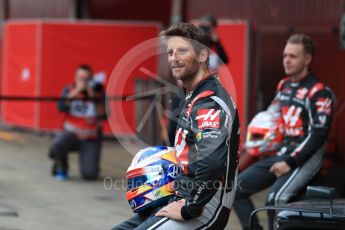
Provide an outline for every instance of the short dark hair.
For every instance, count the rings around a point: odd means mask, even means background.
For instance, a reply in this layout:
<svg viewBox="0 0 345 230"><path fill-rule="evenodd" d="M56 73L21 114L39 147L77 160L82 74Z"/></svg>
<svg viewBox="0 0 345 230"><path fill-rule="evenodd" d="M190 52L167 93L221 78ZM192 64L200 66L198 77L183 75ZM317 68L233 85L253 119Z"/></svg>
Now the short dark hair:
<svg viewBox="0 0 345 230"><path fill-rule="evenodd" d="M93 75L93 70L91 66L87 64L82 64L78 66L77 70L83 70L89 72L91 78Z"/></svg>
<svg viewBox="0 0 345 230"><path fill-rule="evenodd" d="M314 41L308 36L304 34L293 34L288 38L287 43L296 44L302 44L304 48L304 51L312 56L314 56L316 52L316 45Z"/></svg>
<svg viewBox="0 0 345 230"><path fill-rule="evenodd" d="M160 35L162 37L177 36L185 38L190 39L191 42L193 47L198 54L200 53L201 49L203 49L209 47L210 43L210 39L208 35L203 31L199 28L192 24L188 23L181 23L172 26L166 30L161 32Z"/></svg>

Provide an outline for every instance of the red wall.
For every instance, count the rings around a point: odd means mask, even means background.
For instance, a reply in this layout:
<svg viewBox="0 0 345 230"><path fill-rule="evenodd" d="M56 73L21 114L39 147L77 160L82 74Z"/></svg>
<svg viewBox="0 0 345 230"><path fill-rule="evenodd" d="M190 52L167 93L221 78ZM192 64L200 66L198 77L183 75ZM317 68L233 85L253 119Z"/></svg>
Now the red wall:
<svg viewBox="0 0 345 230"><path fill-rule="evenodd" d="M218 31L221 41L226 53L229 57L229 61L226 67L230 70L230 76L226 74L223 75L223 70L221 66L219 70L220 74L220 79L223 84L227 89L235 101L239 112L240 120L241 124L246 124L247 122L248 107L247 106L249 101L248 94L248 75L247 66L249 65L248 61L249 41L249 28L247 23L243 21L221 21L219 24ZM241 126L241 141L244 141L246 131L245 126ZM231 79L227 78L231 77Z"/></svg>
<svg viewBox="0 0 345 230"><path fill-rule="evenodd" d="M37 96L38 94L36 85L37 77L37 65L36 61L37 53L37 45L36 41L37 37L37 24L26 24L22 25L5 26L4 31L4 47L2 84L1 85L3 94L10 96ZM15 124L19 123L24 127L34 128L35 119L35 109L36 103L32 102L16 102L2 101L2 106L3 120L10 124Z"/></svg>
<svg viewBox="0 0 345 230"><path fill-rule="evenodd" d="M3 94L8 95L41 96L59 96L64 86L74 81L74 74L78 65L85 63L90 64L94 69L95 73L104 72L107 81L116 64L128 51L136 45L158 34L159 27L158 23L131 23L83 22L53 21L10 21L5 26L5 47L3 84ZM55 130L61 128L63 115L57 111L56 103L48 102L35 103L31 102L8 102L2 101L4 123L41 130ZM135 131L134 102L124 102L118 105L124 107L125 119L123 123L128 125L117 126L114 132L127 134ZM126 95L134 93L134 81L141 73L133 72L127 80L125 89L121 92L117 91L116 95ZM30 79L22 80L22 71L26 66L30 71ZM156 60L144 64L147 69L156 69L157 63ZM111 114L116 117L116 110Z"/></svg>
<svg viewBox="0 0 345 230"><path fill-rule="evenodd" d="M42 29L44 32L42 35L42 69L41 92L42 96L51 96L59 94L63 85L67 81L72 82L75 69L78 63L89 63L93 66L95 73L100 72L104 72L108 78L116 64L129 49L143 41L158 35L158 24L119 24L80 23L58 24L54 23L52 24L44 24ZM45 105L43 104L41 110L41 120L40 127L51 128L56 127L56 122L52 119L43 119L43 117L52 117L56 113L55 105L50 103ZM133 103L128 103L124 102L118 105L129 107L125 111L126 120L130 125L130 131L123 126L118 128L118 132L133 132L135 121ZM120 94L134 94L134 79L128 79L128 86L125 91Z"/></svg>

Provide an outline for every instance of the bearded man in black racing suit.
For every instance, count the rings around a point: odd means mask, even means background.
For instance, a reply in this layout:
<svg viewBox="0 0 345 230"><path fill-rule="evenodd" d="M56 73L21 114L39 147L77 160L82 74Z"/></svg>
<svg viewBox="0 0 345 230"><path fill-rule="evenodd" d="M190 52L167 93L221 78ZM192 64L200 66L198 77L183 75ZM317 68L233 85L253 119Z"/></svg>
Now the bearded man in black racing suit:
<svg viewBox="0 0 345 230"><path fill-rule="evenodd" d="M183 171L175 179L176 194L173 201L166 205L144 214L136 214L113 229L131 229L142 230L153 229L180 230L203 229L223 229L227 224L235 193L237 175L239 132L239 120L236 108L230 96L220 84L215 76L210 74L208 67L209 51L207 47L207 36L203 31L191 24L182 23L174 26L163 32L162 36L166 42L169 62L174 78L182 81L187 93L186 102L179 117L176 133L175 143L177 159Z"/></svg>
<svg viewBox="0 0 345 230"><path fill-rule="evenodd" d="M268 110L274 112L279 112L283 118L284 128L284 134L283 145L276 155L263 160L259 161L244 171L239 175L237 191L234 206L236 212L240 220L243 229L249 229L249 223L250 215L254 208L253 204L250 199L250 196L265 189L270 186L266 201L266 205L276 205L287 190L293 187L295 191L288 191L295 194L305 186L321 167L322 159L322 148L326 141L331 121L334 101L332 98L332 92L324 84L319 82L314 75L310 73L309 66L315 51L315 47L314 43L308 36L301 34L291 35L285 47L283 61L285 72L288 76L279 82L275 97ZM262 229L256 216L253 216L253 229ZM270 230L273 226L274 212L268 212ZM291 197L290 195L284 202L288 202Z"/></svg>

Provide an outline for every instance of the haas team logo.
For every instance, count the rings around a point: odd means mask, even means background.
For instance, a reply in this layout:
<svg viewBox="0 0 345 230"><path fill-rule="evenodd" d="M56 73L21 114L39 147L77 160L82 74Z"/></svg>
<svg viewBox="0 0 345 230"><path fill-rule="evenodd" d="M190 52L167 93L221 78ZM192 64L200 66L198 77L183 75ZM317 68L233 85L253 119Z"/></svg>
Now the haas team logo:
<svg viewBox="0 0 345 230"><path fill-rule="evenodd" d="M198 115L196 118L197 121L198 119L198 128L199 130L208 129L219 129L219 115L221 111L222 110L208 109L202 109L198 110Z"/></svg>
<svg viewBox="0 0 345 230"><path fill-rule="evenodd" d="M284 128L285 134L289 135L290 136L301 136L304 134L303 130L303 126L301 116L302 109L301 107L297 107L293 105L294 106L287 107L289 106L285 106L282 108L282 112L284 123Z"/></svg>
<svg viewBox="0 0 345 230"><path fill-rule="evenodd" d="M330 114L331 113L332 105L332 100L328 98L319 98L316 103L317 108L317 112L320 113Z"/></svg>

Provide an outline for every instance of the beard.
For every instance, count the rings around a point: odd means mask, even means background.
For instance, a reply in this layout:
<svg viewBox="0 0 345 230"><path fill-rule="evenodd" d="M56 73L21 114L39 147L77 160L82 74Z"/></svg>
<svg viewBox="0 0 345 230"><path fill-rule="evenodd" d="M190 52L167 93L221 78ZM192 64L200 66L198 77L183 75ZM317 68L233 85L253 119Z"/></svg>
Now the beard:
<svg viewBox="0 0 345 230"><path fill-rule="evenodd" d="M189 66L188 66L184 64L176 63L171 63L170 65L170 69L171 67L173 77L177 80L181 80L183 82L188 82L194 79L199 69L199 66L197 61L195 59L192 64Z"/></svg>

